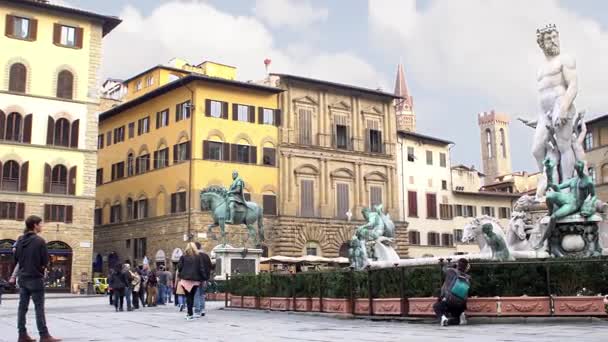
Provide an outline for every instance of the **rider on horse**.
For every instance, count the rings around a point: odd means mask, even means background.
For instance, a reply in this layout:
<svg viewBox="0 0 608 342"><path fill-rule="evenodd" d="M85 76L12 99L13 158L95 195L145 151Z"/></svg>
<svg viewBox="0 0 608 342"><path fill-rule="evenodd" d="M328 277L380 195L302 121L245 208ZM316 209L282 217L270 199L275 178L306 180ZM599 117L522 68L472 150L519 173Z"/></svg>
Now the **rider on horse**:
<svg viewBox="0 0 608 342"><path fill-rule="evenodd" d="M244 192L245 184L243 180L235 169L232 174L233 181L227 193L228 197L228 209L227 218L225 222L227 224L234 224L235 209L237 205L241 205L246 207L246 201L244 197Z"/></svg>

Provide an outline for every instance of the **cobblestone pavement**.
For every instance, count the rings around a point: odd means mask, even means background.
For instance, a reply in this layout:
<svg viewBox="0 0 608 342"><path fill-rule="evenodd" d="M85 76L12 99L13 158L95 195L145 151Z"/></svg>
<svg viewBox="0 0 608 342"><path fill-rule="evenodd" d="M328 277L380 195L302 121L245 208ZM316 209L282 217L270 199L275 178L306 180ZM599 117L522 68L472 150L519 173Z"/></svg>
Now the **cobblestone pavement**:
<svg viewBox="0 0 608 342"><path fill-rule="evenodd" d="M68 341L229 341L242 342L263 341L267 342L282 341L312 341L316 342L351 341L465 341L469 342L510 341L558 342L571 341L606 341L608 337L608 324L604 322L568 322L533 324L475 324L464 326L442 328L434 324L374 321L346 319L275 312L222 310L223 303L208 303L208 313L206 317L193 321L185 322L183 313L178 313L174 306L146 308L142 311L116 313L107 303L107 298L83 298L61 299L47 299L47 321L51 333ZM5 300L0 307L0 341L16 341L16 300ZM36 333L32 303L28 315L28 330L33 337Z"/></svg>

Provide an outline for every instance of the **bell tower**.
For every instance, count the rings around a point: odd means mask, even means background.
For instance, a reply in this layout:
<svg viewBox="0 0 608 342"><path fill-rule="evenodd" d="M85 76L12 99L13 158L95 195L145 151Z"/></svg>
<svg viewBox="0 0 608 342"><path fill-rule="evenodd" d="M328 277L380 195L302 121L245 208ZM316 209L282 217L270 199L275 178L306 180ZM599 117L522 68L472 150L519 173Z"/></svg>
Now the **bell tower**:
<svg viewBox="0 0 608 342"><path fill-rule="evenodd" d="M414 132L416 126L415 113L413 107L413 98L410 94L404 74L404 69L402 63L398 64L394 94L402 98L395 100L395 109L397 125L397 131L407 131Z"/></svg>
<svg viewBox="0 0 608 342"><path fill-rule="evenodd" d="M478 123L480 131L481 154L482 158L483 170L485 176L484 186L493 183L498 176L512 173L510 151L509 128L510 118L507 114L497 113L493 110L491 112L478 113Z"/></svg>

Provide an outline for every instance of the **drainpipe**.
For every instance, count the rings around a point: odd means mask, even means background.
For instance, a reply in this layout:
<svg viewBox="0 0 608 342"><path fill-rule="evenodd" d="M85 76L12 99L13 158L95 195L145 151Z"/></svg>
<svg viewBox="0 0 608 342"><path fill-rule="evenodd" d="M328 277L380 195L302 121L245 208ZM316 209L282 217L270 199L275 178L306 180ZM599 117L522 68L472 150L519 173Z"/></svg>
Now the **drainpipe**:
<svg viewBox="0 0 608 342"><path fill-rule="evenodd" d="M191 92L190 107L190 142L189 165L188 190L187 192L188 196L188 208L187 215L188 219L187 226L187 235L188 241L192 241L193 235L191 231L192 204L192 194L193 162L194 138L193 134L194 132L195 106L195 99L194 92L188 85L184 83L184 86Z"/></svg>
<svg viewBox="0 0 608 342"><path fill-rule="evenodd" d="M405 195L406 195L404 190L405 188L405 173L404 152L404 148L403 139L398 137L399 141L399 144L401 148L401 186L399 190L402 194L402 203L400 203L400 204L402 208L402 220L405 221L406 219L406 211L404 201L405 203Z"/></svg>

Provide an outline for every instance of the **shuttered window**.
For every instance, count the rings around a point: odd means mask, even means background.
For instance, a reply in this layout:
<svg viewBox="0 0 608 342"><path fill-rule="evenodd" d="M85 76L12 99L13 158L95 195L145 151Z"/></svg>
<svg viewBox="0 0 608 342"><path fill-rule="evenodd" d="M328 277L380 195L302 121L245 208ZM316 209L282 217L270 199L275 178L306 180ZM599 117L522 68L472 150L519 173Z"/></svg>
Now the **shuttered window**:
<svg viewBox="0 0 608 342"><path fill-rule="evenodd" d="M59 24L55 22L54 26L53 39L54 44L60 46L81 49L83 46L83 29L78 27L73 27Z"/></svg>
<svg viewBox="0 0 608 342"><path fill-rule="evenodd" d="M447 165L447 160L446 155L447 154L443 153L438 154L440 155L440 167L446 167Z"/></svg>
<svg viewBox="0 0 608 342"><path fill-rule="evenodd" d="M189 141L178 144L176 146L175 144L173 149L174 155L173 159L174 163L179 163L184 162L190 160L190 143Z"/></svg>
<svg viewBox="0 0 608 342"><path fill-rule="evenodd" d="M205 102L205 116L210 117L228 119L228 103L226 102L219 101L207 99Z"/></svg>
<svg viewBox="0 0 608 342"><path fill-rule="evenodd" d="M463 230L461 229L455 229L454 232L454 239L456 243L460 243L462 242L463 234Z"/></svg>
<svg viewBox="0 0 608 342"><path fill-rule="evenodd" d="M370 189L370 206L372 209L376 206L382 204L383 200L382 191L382 187L378 186L371 186Z"/></svg>
<svg viewBox="0 0 608 342"><path fill-rule="evenodd" d="M306 217L312 217L315 215L314 204L314 180L301 180L300 189L300 204L301 208L300 209L301 216Z"/></svg>
<svg viewBox="0 0 608 342"><path fill-rule="evenodd" d="M8 37L18 39L33 41L35 41L37 37L37 20L35 19L15 16L10 15L6 15L5 35Z"/></svg>
<svg viewBox="0 0 608 342"><path fill-rule="evenodd" d="M128 124L128 137L129 139L134 138L135 132L135 122L132 122Z"/></svg>
<svg viewBox="0 0 608 342"><path fill-rule="evenodd" d="M267 194L263 195L263 209L264 215L274 216L277 215L276 199L275 195L274 195Z"/></svg>
<svg viewBox="0 0 608 342"><path fill-rule="evenodd" d="M481 210L482 215L486 215L488 216L495 217L495 208L493 207L487 206L483 206L482 205Z"/></svg>
<svg viewBox="0 0 608 342"><path fill-rule="evenodd" d="M112 165L111 178L111 180L115 180L119 179L124 178L125 167L125 163L124 161L122 162L116 163Z"/></svg>
<svg viewBox="0 0 608 342"><path fill-rule="evenodd" d="M510 208L506 207L500 207L499 210L499 218L502 219L506 219L510 218Z"/></svg>
<svg viewBox="0 0 608 342"><path fill-rule="evenodd" d="M429 165L433 165L433 155L432 151L428 151L427 149L426 154L426 164Z"/></svg>
<svg viewBox="0 0 608 342"><path fill-rule="evenodd" d="M277 149L273 148L264 147L263 150L263 165L272 166L276 166L276 150Z"/></svg>
<svg viewBox="0 0 608 342"><path fill-rule="evenodd" d="M175 121L177 122L183 120L190 118L191 112L190 114L191 102L187 101L176 105Z"/></svg>
<svg viewBox="0 0 608 342"><path fill-rule="evenodd" d="M74 76L70 71L66 70L62 70L58 75L57 82L57 91L56 95L58 98L69 99L73 99L74 80Z"/></svg>
<svg viewBox="0 0 608 342"><path fill-rule="evenodd" d="M169 166L169 148L165 148L154 152L154 168L157 169L163 168Z"/></svg>
<svg viewBox="0 0 608 342"><path fill-rule="evenodd" d="M439 233L429 232L427 235L427 244L431 246L439 246L440 244L440 237Z"/></svg>
<svg viewBox="0 0 608 342"><path fill-rule="evenodd" d="M149 133L150 129L150 120L149 116L138 120L138 135Z"/></svg>
<svg viewBox="0 0 608 342"><path fill-rule="evenodd" d="M94 212L94 225L102 225L103 223L103 208L96 208Z"/></svg>
<svg viewBox="0 0 608 342"><path fill-rule="evenodd" d="M8 202L0 201L0 219L9 220L23 220L25 211L25 204L18 202Z"/></svg>
<svg viewBox="0 0 608 342"><path fill-rule="evenodd" d="M114 144L122 142L125 140L125 126L121 126L114 129Z"/></svg>
<svg viewBox="0 0 608 342"><path fill-rule="evenodd" d="M57 222L72 223L73 217L73 207L65 205L50 205L46 204L44 207L44 221L49 222Z"/></svg>
<svg viewBox="0 0 608 342"><path fill-rule="evenodd" d="M436 195L434 194L426 194L427 215L427 218L431 218L436 219L437 217L437 206Z"/></svg>
<svg viewBox="0 0 608 342"><path fill-rule="evenodd" d="M168 126L169 124L169 111L170 110L166 109L164 110L156 113L156 127L157 129Z"/></svg>
<svg viewBox="0 0 608 342"><path fill-rule="evenodd" d="M30 113L24 117L19 113L15 112L12 112L5 116L1 110L0 113L0 140L15 141L13 142L31 143L32 127L32 121L33 117Z"/></svg>
<svg viewBox="0 0 608 342"><path fill-rule="evenodd" d="M416 231L410 231L409 230L408 235L409 244L414 245L420 245L420 232Z"/></svg>
<svg viewBox="0 0 608 342"><path fill-rule="evenodd" d="M136 173L139 174L147 172L150 170L150 155L149 153L137 157L136 160Z"/></svg>
<svg viewBox="0 0 608 342"><path fill-rule="evenodd" d="M413 191L408 191L408 216L411 217L418 217L417 204L417 193Z"/></svg>
<svg viewBox="0 0 608 342"><path fill-rule="evenodd" d="M170 212L173 213L178 213L187 211L186 203L187 201L187 193L184 191L180 192L179 192L171 194L171 208Z"/></svg>
<svg viewBox="0 0 608 342"><path fill-rule="evenodd" d="M444 233L445 234L441 234L442 246L451 247L454 245L454 239L452 234Z"/></svg>
<svg viewBox="0 0 608 342"><path fill-rule="evenodd" d="M337 183L336 186L337 213L336 214L337 218L342 219L347 219L347 213L350 209L349 200L349 185L342 183Z"/></svg>
<svg viewBox="0 0 608 342"><path fill-rule="evenodd" d="M449 220L453 218L453 206L449 204L440 204L440 218L442 219Z"/></svg>
<svg viewBox="0 0 608 342"><path fill-rule="evenodd" d="M111 207L110 223L117 223L122 221L121 205L120 204L116 204Z"/></svg>
<svg viewBox="0 0 608 342"><path fill-rule="evenodd" d="M25 93L26 91L27 70L24 64L20 63L15 63L11 65L9 72L9 91L16 92Z"/></svg>
<svg viewBox="0 0 608 342"><path fill-rule="evenodd" d="M298 128L299 144L310 145L312 144L312 110L308 109L302 109L302 108L298 110Z"/></svg>
<svg viewBox="0 0 608 342"><path fill-rule="evenodd" d="M100 168L96 170L96 185L102 185L103 183L103 168Z"/></svg>
<svg viewBox="0 0 608 342"><path fill-rule="evenodd" d="M100 149L104 148L104 136L103 134L99 134L98 136L97 143L98 149Z"/></svg>

